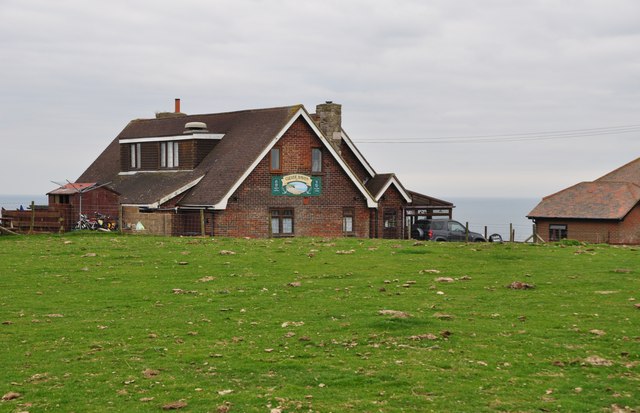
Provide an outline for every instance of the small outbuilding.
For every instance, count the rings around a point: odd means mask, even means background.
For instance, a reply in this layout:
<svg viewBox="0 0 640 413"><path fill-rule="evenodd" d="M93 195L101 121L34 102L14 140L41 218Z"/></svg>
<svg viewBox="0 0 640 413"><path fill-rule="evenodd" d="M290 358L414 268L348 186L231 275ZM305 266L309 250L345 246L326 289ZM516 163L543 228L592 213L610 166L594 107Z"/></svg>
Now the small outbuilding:
<svg viewBox="0 0 640 413"><path fill-rule="evenodd" d="M103 217L113 221L117 221L119 211L118 206L119 194L109 187L105 185L100 185L95 182L86 183L80 182L69 182L47 193L48 199L48 212L58 211L62 220L62 225L65 230L73 229L80 218L80 213L90 219L94 219L98 217Z"/></svg>
<svg viewBox="0 0 640 413"><path fill-rule="evenodd" d="M640 244L640 157L619 168L591 182L582 182L544 198L527 216L535 222L537 234L544 241L557 241L565 238L594 243L627 244Z"/></svg>

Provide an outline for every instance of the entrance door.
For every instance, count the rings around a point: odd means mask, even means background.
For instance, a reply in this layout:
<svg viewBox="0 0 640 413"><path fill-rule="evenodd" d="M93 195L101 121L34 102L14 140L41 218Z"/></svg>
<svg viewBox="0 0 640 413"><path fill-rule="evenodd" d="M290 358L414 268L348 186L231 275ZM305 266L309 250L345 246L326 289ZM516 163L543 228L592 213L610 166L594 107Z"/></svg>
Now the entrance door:
<svg viewBox="0 0 640 413"><path fill-rule="evenodd" d="M399 237L398 233L399 229L399 224L397 214L397 210L393 209L384 209L383 216L383 238L392 239L400 238Z"/></svg>

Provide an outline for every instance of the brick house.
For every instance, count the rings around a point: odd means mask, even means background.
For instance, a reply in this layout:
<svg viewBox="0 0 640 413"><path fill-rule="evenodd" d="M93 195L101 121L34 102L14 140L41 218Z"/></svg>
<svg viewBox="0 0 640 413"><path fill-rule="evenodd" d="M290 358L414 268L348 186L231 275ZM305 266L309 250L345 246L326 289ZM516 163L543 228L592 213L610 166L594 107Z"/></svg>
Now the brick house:
<svg viewBox="0 0 640 413"><path fill-rule="evenodd" d="M588 242L618 244L640 244L640 157L592 182L582 182L544 198L526 217L535 221L538 236L546 241L555 241L566 238Z"/></svg>
<svg viewBox="0 0 640 413"><path fill-rule="evenodd" d="M302 105L213 114L187 115L181 113L177 98L175 112L157 114L155 119L140 119L131 121L79 178L77 182L98 182L119 195L118 204L124 229L143 229L148 233L172 235L201 235L240 237L304 236L402 238L408 235L407 227L419 217L451 216L452 203L406 190L395 174L377 174L343 130L341 124L341 105L330 102L318 105L315 114L309 114Z"/></svg>

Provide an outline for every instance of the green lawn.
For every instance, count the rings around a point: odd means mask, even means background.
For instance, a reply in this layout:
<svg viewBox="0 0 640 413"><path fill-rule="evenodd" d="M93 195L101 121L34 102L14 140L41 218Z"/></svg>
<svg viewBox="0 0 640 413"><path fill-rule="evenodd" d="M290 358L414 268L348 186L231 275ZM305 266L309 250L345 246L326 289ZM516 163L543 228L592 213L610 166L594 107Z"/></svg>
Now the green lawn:
<svg viewBox="0 0 640 413"><path fill-rule="evenodd" d="M0 402L0 412L154 412L171 407L187 412L537 412L544 411L589 412L640 410L640 308L640 255L637 248L595 245L445 244L353 239L292 239L262 240L120 236L108 234L70 234L62 236L0 236L0 396L20 393L16 399ZM506 288L515 280L536 287L529 289Z"/></svg>

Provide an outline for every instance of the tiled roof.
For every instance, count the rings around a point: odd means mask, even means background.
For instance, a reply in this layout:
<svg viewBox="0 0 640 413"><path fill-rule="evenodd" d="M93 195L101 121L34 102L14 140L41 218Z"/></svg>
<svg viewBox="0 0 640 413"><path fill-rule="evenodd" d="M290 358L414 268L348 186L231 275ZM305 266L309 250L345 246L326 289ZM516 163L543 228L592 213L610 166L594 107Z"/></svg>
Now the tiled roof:
<svg viewBox="0 0 640 413"><path fill-rule="evenodd" d="M378 195L381 190L387 185L389 181L394 175L390 173L385 174L378 174L372 178L367 181L365 185L367 189L374 197Z"/></svg>
<svg viewBox="0 0 640 413"><path fill-rule="evenodd" d="M598 181L628 182L640 186L640 157L611 172L596 180Z"/></svg>
<svg viewBox="0 0 640 413"><path fill-rule="evenodd" d="M394 185L406 202L411 202L411 196L407 190L403 186L397 178L395 174L391 173L387 173L385 174L379 174L368 180L365 186L371 195L378 201L386 192L390 185Z"/></svg>
<svg viewBox="0 0 640 413"><path fill-rule="evenodd" d="M79 178L78 182L98 182L119 193L123 204L144 205L155 207L175 197L179 207L207 207L224 208L228 197L234 188L261 158L289 124L295 120L298 114L309 122L314 123L301 104L283 107L249 110L217 114L183 115L131 121ZM120 143L132 139L181 136L187 122L205 122L208 133L224 136L193 170L167 171L142 171L135 173L120 173ZM381 197L388 185L395 185L408 203L412 196L402 185L394 174L377 174L363 186L355 175L350 175L365 196L370 207L376 207L374 197ZM375 173L347 136L343 134L347 143L368 172ZM353 173L341 157L329 146L328 148L343 166L349 175ZM424 199L450 206L449 203L423 196Z"/></svg>
<svg viewBox="0 0 640 413"><path fill-rule="evenodd" d="M300 105L284 107L252 110L215 114L195 115L131 121L94 162L77 180L85 182L89 181L112 182L108 186L122 194L122 203L150 205L156 203L167 195L183 189L199 178L206 176L198 186L185 195L181 203L189 205L212 205L218 202L277 134L300 109ZM174 172L141 172L134 175L120 175L120 152L119 141L134 138L170 136L181 135L187 122L205 122L210 133L224 134L224 137L194 170Z"/></svg>
<svg viewBox="0 0 640 413"><path fill-rule="evenodd" d="M526 216L529 218L561 218L622 220L640 201L640 157L591 182L583 182L546 197Z"/></svg>
<svg viewBox="0 0 640 413"><path fill-rule="evenodd" d="M56 189L49 192L48 194L57 195L68 195L86 191L86 190L95 186L96 184L95 182L91 183L81 183L75 182L77 183L68 183Z"/></svg>
<svg viewBox="0 0 640 413"><path fill-rule="evenodd" d="M592 182L583 182L544 198L527 216L531 218L566 218L619 220L624 218L628 213L640 200L640 186L627 182L598 181Z"/></svg>

